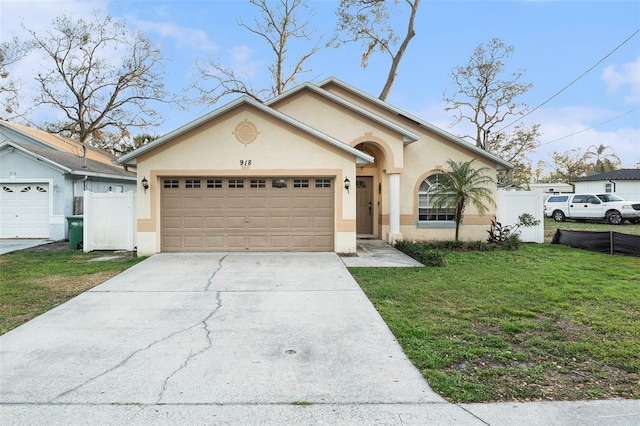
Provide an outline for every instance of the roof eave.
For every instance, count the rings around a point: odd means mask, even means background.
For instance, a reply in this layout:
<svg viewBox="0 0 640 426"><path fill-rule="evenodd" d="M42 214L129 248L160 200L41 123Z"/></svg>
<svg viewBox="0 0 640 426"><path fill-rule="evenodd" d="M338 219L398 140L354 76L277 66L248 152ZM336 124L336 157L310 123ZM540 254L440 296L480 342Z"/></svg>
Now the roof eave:
<svg viewBox="0 0 640 426"><path fill-rule="evenodd" d="M101 178L105 178L119 180L126 180L134 182L137 180L137 176L130 176L114 175L105 173L93 172L82 170L73 170L69 172L71 175L82 176L88 176Z"/></svg>
<svg viewBox="0 0 640 426"><path fill-rule="evenodd" d="M30 151L15 143L8 141L4 142L0 143L0 149L1 149L8 145L21 152L33 158L38 161L40 161L52 167L59 169L68 173L73 170L43 156Z"/></svg>
<svg viewBox="0 0 640 426"><path fill-rule="evenodd" d="M405 117L415 122L419 125L459 145L469 149L482 156L496 162L496 168L499 170L506 169L510 170L516 167L515 165L473 145L452 134L441 129L427 122L383 101L344 82L333 77L330 77L316 84L321 87L329 83L333 83L386 109L394 113Z"/></svg>
<svg viewBox="0 0 640 426"><path fill-rule="evenodd" d="M119 158L117 163L130 165L137 164L131 162L141 154L150 150L164 143L201 125L214 118L232 110L242 104L249 104L263 112L283 121L299 129L320 139L337 148L354 155L359 166L368 164L374 161L373 157L311 127L250 97L245 95L177 129L158 139Z"/></svg>
<svg viewBox="0 0 640 426"><path fill-rule="evenodd" d="M307 82L293 88L265 102L266 105L271 105L305 89L308 89L346 108L359 114L363 115L389 129L396 132L402 136L404 145L407 145L418 140L419 136L411 131L400 126L363 108L333 94L317 86Z"/></svg>

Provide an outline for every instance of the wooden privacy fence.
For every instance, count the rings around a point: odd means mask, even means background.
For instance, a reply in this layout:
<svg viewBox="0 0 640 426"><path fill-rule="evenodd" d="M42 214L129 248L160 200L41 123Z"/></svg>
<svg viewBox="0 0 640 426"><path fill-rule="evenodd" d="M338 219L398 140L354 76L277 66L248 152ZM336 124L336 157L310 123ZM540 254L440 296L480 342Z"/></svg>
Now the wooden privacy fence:
<svg viewBox="0 0 640 426"><path fill-rule="evenodd" d="M120 193L97 193L84 191L83 251L88 252L96 250L124 250L133 251L136 244L136 194L132 192Z"/></svg>
<svg viewBox="0 0 640 426"><path fill-rule="evenodd" d="M519 227L520 239L524 242L544 243L544 195L542 191L498 191L496 199L497 209L496 216L496 220L503 225L515 225L518 221L518 217L525 213L531 214L535 219L541 221L536 227Z"/></svg>

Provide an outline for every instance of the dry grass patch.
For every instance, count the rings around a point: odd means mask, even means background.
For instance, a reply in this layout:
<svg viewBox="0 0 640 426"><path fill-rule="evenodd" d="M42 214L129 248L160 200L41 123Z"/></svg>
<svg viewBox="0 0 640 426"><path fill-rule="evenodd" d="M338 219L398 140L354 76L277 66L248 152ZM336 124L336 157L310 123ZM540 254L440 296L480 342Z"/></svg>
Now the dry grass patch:
<svg viewBox="0 0 640 426"><path fill-rule="evenodd" d="M91 260L104 255L100 253L85 253L67 250L58 251L23 250L0 255L0 266L2 270L0 277L0 334L8 331L120 273L144 259L128 257L105 261L95 262Z"/></svg>
<svg viewBox="0 0 640 426"><path fill-rule="evenodd" d="M118 271L104 271L91 274L78 276L54 275L43 277L38 280L38 285L55 292L66 292L76 295L88 290L106 281L119 273Z"/></svg>

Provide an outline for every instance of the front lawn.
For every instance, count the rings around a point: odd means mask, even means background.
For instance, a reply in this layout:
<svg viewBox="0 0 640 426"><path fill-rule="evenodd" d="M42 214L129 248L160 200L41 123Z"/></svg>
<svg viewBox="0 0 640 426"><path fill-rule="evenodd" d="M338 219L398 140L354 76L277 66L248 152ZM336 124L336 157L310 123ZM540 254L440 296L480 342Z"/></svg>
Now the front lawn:
<svg viewBox="0 0 640 426"><path fill-rule="evenodd" d="M0 335L41 314L77 295L103 282L142 260L144 258L132 258L104 261L89 261L105 255L97 252L87 253L76 251L41 251L23 250L0 255Z"/></svg>
<svg viewBox="0 0 640 426"><path fill-rule="evenodd" d="M454 402L565 400L616 398L640 398L640 259L634 257L612 256L553 245L524 245L520 251L452 252L446 254L447 266L440 268L350 268L351 272L383 317L409 357L424 375L436 392Z"/></svg>

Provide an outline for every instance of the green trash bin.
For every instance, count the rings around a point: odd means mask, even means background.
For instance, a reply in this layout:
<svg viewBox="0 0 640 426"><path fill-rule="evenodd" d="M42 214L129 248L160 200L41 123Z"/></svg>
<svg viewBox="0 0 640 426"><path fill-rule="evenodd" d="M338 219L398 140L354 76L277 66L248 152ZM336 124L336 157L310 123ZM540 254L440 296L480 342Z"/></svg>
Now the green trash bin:
<svg viewBox="0 0 640 426"><path fill-rule="evenodd" d="M83 249L83 216L77 215L67 217L69 234L69 247L72 249Z"/></svg>

